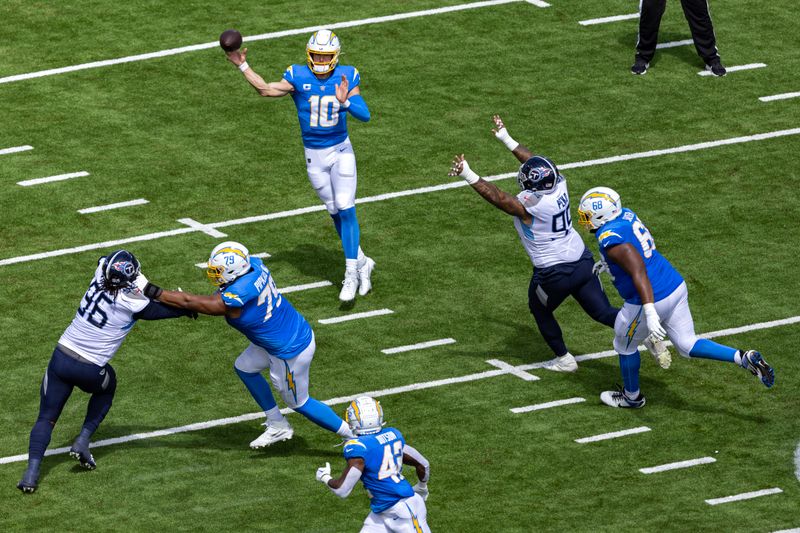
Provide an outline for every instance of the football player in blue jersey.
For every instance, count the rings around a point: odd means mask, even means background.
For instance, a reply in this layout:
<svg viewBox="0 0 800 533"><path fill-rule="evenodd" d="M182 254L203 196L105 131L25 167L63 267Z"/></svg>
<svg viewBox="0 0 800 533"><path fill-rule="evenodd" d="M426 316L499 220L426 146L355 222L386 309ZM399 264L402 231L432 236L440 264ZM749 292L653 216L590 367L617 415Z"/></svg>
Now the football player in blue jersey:
<svg viewBox="0 0 800 533"><path fill-rule="evenodd" d="M372 288L371 275L376 263L364 254L360 246L360 229L355 210L357 175L355 154L348 135L347 124L348 113L357 119L366 122L370 120L370 112L360 92L361 76L355 67L338 64L341 47L338 37L330 30L323 29L313 33L306 47L307 63L289 65L280 81L268 83L249 66L246 60L247 48L227 53L228 59L242 71L246 80L264 97L280 97L291 95L296 107L305 153L308 176L312 186L330 214L340 237L345 257L345 274L339 299L346 302L354 300L356 291L365 296Z"/></svg>
<svg viewBox="0 0 800 533"><path fill-rule="evenodd" d="M90 439L111 408L117 385L116 373L110 362L138 320L155 320L194 315L184 310L170 307L147 299L135 285L135 280L140 274L140 263L133 254L125 250L118 250L99 259L92 281L71 323L58 340L41 383L39 415L30 433L27 469L17 487L24 493L33 493L37 489L41 464L55 425L75 387L91 395L81 432L70 447L69 454L85 469L92 470L96 468L96 463L90 451Z"/></svg>
<svg viewBox="0 0 800 533"><path fill-rule="evenodd" d="M606 391L601 394L601 402L613 407L638 408L645 406L645 397L640 393L639 380L640 355L636 348L641 340L650 335L660 339L668 336L681 355L692 358L703 358L736 363L759 378L766 387L774 385L774 372L758 351L733 348L697 337L688 303L688 294L686 284L681 276L657 249L652 234L632 210L622 207L619 194L608 187L596 187L586 192L581 199L578 211L580 224L596 235L601 253L608 266L614 285L625 302L616 319L614 346L619 355L624 387L621 391Z"/></svg>
<svg viewBox="0 0 800 533"><path fill-rule="evenodd" d="M429 461L414 448L406 444L402 434L395 428L384 428L383 411L379 402L368 396L361 396L352 401L347 409L348 424L357 437L345 443L343 453L348 465L336 480L331 477L331 468L329 463L317 470L316 478L339 497L346 499L360 479L370 498L370 513L364 522L361 533L382 533L386 532L411 533L429 533L425 502L429 492L427 486L430 473ZM402 469L404 464L415 468L418 481L413 487L403 478Z"/></svg>
<svg viewBox="0 0 800 533"><path fill-rule="evenodd" d="M203 314L223 316L229 324L247 337L251 343L235 360L234 369L250 393L266 414L265 432L249 444L252 449L261 448L293 437L293 429L278 407L269 386L261 372L268 369L272 383L288 406L318 425L345 438L353 437L349 427L330 407L309 396L309 373L316 347L313 331L305 319L279 291L270 271L259 258L251 257L246 247L237 242L227 241L218 245L212 250L208 263L207 274L212 284L220 288L212 295L196 295L179 291L164 290L141 276L137 282L145 295L169 305Z"/></svg>

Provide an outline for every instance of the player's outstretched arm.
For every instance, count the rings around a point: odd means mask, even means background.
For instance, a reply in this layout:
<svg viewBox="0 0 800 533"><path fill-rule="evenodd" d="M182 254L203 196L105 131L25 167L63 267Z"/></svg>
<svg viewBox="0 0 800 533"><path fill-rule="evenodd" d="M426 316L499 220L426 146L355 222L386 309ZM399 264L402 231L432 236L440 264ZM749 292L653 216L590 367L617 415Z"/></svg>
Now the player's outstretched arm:
<svg viewBox="0 0 800 533"><path fill-rule="evenodd" d="M165 304L175 307L209 315L228 315L234 317L238 316L241 312L240 308L231 309L226 306L219 292L212 295L197 295L180 291L165 290L158 286L151 283L145 279L141 280L137 278L137 285L145 296L153 300L157 300Z"/></svg>
<svg viewBox="0 0 800 533"><path fill-rule="evenodd" d="M500 116L496 114L492 118L495 126L492 130L492 132L498 140L502 142L516 157L522 164L534 155L528 147L514 140L508 132Z"/></svg>
<svg viewBox="0 0 800 533"><path fill-rule="evenodd" d="M359 458L348 459L347 465L339 478L333 479L330 473L330 464L327 462L325 467L317 468L316 479L324 484L335 494L341 498L346 498L351 492L360 479L365 466L363 459Z"/></svg>
<svg viewBox="0 0 800 533"><path fill-rule="evenodd" d="M226 53L228 60L238 67L252 87L262 96L267 97L281 97L286 95L293 91L293 87L287 80L283 79L278 82L267 82L251 68L249 66L246 60L247 48L242 50L238 50Z"/></svg>
<svg viewBox="0 0 800 533"><path fill-rule="evenodd" d="M629 243L622 243L606 249L607 258L620 266L623 270L629 274L642 302L647 325L650 333L660 340L665 337L666 332L661 325L658 315L655 309L653 289L647 274L646 267L642 258L634 246Z"/></svg>
<svg viewBox="0 0 800 533"><path fill-rule="evenodd" d="M526 224L530 225L532 218L517 198L501 190L493 184L482 179L473 171L470 168L463 154L454 157L448 176L460 176L475 190L485 199L493 205L510 215L515 216L523 220Z"/></svg>

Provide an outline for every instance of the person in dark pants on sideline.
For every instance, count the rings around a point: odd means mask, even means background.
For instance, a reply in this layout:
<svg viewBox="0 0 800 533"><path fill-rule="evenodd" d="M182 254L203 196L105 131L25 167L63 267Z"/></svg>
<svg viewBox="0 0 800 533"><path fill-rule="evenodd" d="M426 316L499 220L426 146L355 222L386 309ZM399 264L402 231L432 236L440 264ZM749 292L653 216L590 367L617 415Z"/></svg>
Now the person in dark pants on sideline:
<svg viewBox="0 0 800 533"><path fill-rule="evenodd" d="M726 70L721 62L716 45L716 40L707 0L681 0L682 7L690 28L693 40L698 54L706 64L706 69L711 71L715 77L725 76ZM640 0L639 32L637 41L635 62L631 68L631 72L636 75L644 75L647 70L656 50L660 22L666 6L666 0Z"/></svg>

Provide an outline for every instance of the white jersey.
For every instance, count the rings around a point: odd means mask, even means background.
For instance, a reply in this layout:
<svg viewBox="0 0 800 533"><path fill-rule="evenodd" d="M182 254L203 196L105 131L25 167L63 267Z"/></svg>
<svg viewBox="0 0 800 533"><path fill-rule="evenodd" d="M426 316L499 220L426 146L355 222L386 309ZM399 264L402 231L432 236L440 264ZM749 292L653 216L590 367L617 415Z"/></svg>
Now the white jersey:
<svg viewBox="0 0 800 533"><path fill-rule="evenodd" d="M519 193L517 198L532 217L532 223L529 227L519 217L514 217L514 223L523 245L535 268L543 268L562 263L577 261L584 252L585 246L582 239L573 228L566 181L560 176L554 189L547 193L526 190Z"/></svg>
<svg viewBox="0 0 800 533"><path fill-rule="evenodd" d="M105 366L114 356L124 339L135 323L134 314L144 309L150 301L137 289L126 289L119 291L115 297L102 289L102 266L98 265L91 284L88 289L71 324L65 331L58 342L84 358L100 366Z"/></svg>

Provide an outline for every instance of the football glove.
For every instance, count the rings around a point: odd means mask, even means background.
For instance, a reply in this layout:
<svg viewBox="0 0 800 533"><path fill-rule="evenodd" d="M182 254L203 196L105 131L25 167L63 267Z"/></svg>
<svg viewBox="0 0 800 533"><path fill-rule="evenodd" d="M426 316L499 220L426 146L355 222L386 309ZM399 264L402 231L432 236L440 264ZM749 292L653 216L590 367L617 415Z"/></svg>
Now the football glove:
<svg viewBox="0 0 800 533"><path fill-rule="evenodd" d="M412 487L414 492L422 497L425 502L428 497L429 493L429 489L427 487L427 483L420 481Z"/></svg>
<svg viewBox="0 0 800 533"><path fill-rule="evenodd" d="M599 277L602 272L610 273L608 266L605 262L601 259L594 264L593 269L593 274Z"/></svg>
<svg viewBox="0 0 800 533"><path fill-rule="evenodd" d="M327 485L327 483L332 477L330 474L331 470L330 465L327 461L326 465L317 469L316 474L316 479L321 482Z"/></svg>
<svg viewBox="0 0 800 533"><path fill-rule="evenodd" d="M662 326L657 312L653 303L648 303L643 305L644 312L648 329L652 337L658 340L663 340L666 335L666 331Z"/></svg>

